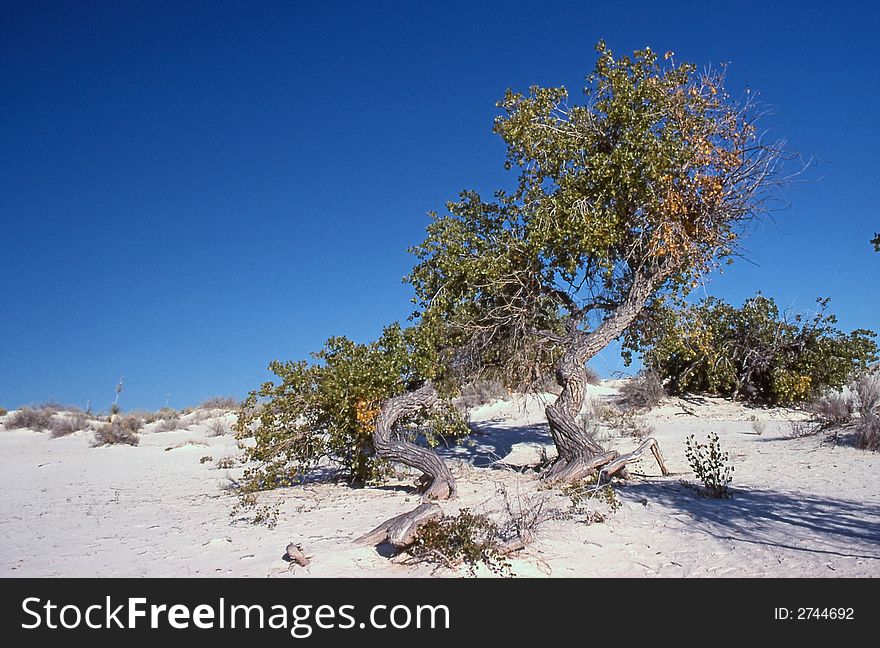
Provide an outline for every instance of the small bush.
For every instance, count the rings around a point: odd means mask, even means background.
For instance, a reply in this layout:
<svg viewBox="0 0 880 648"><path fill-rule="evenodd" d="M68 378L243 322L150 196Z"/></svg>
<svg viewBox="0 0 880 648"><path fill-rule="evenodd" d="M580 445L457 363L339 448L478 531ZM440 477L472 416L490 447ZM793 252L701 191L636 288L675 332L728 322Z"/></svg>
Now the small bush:
<svg viewBox="0 0 880 648"><path fill-rule="evenodd" d="M227 458L222 458L216 462L216 468L221 469L229 469L234 468L236 463L235 459L230 457L225 457Z"/></svg>
<svg viewBox="0 0 880 648"><path fill-rule="evenodd" d="M214 397L205 401L199 405L199 409L218 409L230 411L237 409L240 404L234 397Z"/></svg>
<svg viewBox="0 0 880 648"><path fill-rule="evenodd" d="M226 423L223 419L214 419L209 426L209 436L222 436L228 434L230 431Z"/></svg>
<svg viewBox="0 0 880 648"><path fill-rule="evenodd" d="M50 422L49 429L52 437L55 438L69 435L82 430L88 429L89 425L89 418L84 412L73 412L68 415L58 415Z"/></svg>
<svg viewBox="0 0 880 648"><path fill-rule="evenodd" d="M656 372L649 370L643 370L635 377L625 382L620 389L622 403L638 409L650 409L658 405L665 394L662 382Z"/></svg>
<svg viewBox="0 0 880 648"><path fill-rule="evenodd" d="M696 443L692 434L687 439L686 455L692 469L698 478L702 481L710 496L720 498L729 496L728 484L732 481L732 473L735 467L728 465L729 457L728 453L722 451L717 433L708 434L709 444Z"/></svg>
<svg viewBox="0 0 880 648"><path fill-rule="evenodd" d="M204 464L213 461L213 457L209 455L205 455L207 456L202 456L200 459L200 464Z"/></svg>
<svg viewBox="0 0 880 648"><path fill-rule="evenodd" d="M183 427L179 418L176 414L174 417L159 419L159 423L156 429L161 432L166 432L175 431Z"/></svg>
<svg viewBox="0 0 880 648"><path fill-rule="evenodd" d="M95 434L95 447L99 446L119 444L124 444L135 446L139 444L139 438L138 434L144 423L138 418L131 416L117 416L113 421L100 427Z"/></svg>
<svg viewBox="0 0 880 648"><path fill-rule="evenodd" d="M825 428L843 427L852 421L855 410L855 403L851 393L845 392L828 392L813 401L808 405L807 410L813 414Z"/></svg>
<svg viewBox="0 0 880 648"><path fill-rule="evenodd" d="M476 568L481 562L494 573L509 577L511 568L507 558L498 551L502 540L498 526L484 514L476 514L465 508L461 510L457 516L448 516L440 520L430 521L420 527L418 539L409 549L410 554L416 562L428 562L452 568L462 564L466 565L471 575L476 575Z"/></svg>
<svg viewBox="0 0 880 648"><path fill-rule="evenodd" d="M53 416L53 410L43 407L38 408L24 407L8 416L4 423L7 430L16 429L29 429L35 431L45 431L51 427Z"/></svg>
<svg viewBox="0 0 880 648"><path fill-rule="evenodd" d="M859 418L856 427L858 445L863 448L871 450L880 450L880 373L875 372L863 375L855 382L854 389L856 395Z"/></svg>
<svg viewBox="0 0 880 648"><path fill-rule="evenodd" d="M621 506L620 500L610 484L597 484L595 478L590 478L563 486L563 492L571 499L571 504L566 514L567 518L573 518L589 524L605 522L608 515L616 512ZM605 511L600 510L604 504Z"/></svg>
<svg viewBox="0 0 880 648"><path fill-rule="evenodd" d="M5 416L8 412L5 408L1 407L0 408L0 416Z"/></svg>

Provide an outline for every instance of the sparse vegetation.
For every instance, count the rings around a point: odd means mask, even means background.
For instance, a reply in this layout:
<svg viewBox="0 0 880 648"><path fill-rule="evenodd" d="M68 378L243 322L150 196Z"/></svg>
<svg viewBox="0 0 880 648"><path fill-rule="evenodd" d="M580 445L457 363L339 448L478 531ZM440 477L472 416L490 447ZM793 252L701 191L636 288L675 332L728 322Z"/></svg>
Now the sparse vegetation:
<svg viewBox="0 0 880 648"><path fill-rule="evenodd" d="M608 515L616 512L621 506L620 501L610 483L597 483L595 476L576 482L570 483L563 487L563 491L569 498L571 503L565 516L588 524L605 522Z"/></svg>
<svg viewBox="0 0 880 648"><path fill-rule="evenodd" d="M223 436L229 434L230 430L226 422L221 418L212 421L209 425L209 436Z"/></svg>
<svg viewBox="0 0 880 648"><path fill-rule="evenodd" d="M7 409L0 407L0 417L4 416L8 413Z"/></svg>
<svg viewBox="0 0 880 648"><path fill-rule="evenodd" d="M208 455L200 457L200 464L204 464L213 461L213 457Z"/></svg>
<svg viewBox="0 0 880 648"><path fill-rule="evenodd" d="M93 445L96 447L100 446L120 444L135 446L139 444L139 438L138 433L143 426L142 420L136 417L130 416L121 416L117 415L111 422L103 425L95 432L95 441Z"/></svg>
<svg viewBox="0 0 880 648"><path fill-rule="evenodd" d="M241 405L235 398L226 396L224 397L213 397L206 400L198 406L198 409L212 410L216 409L228 411L236 410Z"/></svg>
<svg viewBox="0 0 880 648"><path fill-rule="evenodd" d="M708 437L708 444L703 444L695 441L694 435L690 435L686 441L686 456L693 471L702 482L706 489L707 494L716 498L729 497L729 484L732 480L733 466L729 464L729 454L721 449L718 435L712 432Z"/></svg>
<svg viewBox="0 0 880 648"><path fill-rule="evenodd" d="M217 469L229 469L234 468L236 464L236 460L231 457L225 457L217 461L215 465Z"/></svg>
<svg viewBox="0 0 880 648"><path fill-rule="evenodd" d="M29 429L35 431L45 431L49 429L52 424L54 410L47 406L43 406L36 408L28 407L24 407L10 414L5 421L5 428L9 430L16 429Z"/></svg>
<svg viewBox="0 0 880 648"><path fill-rule="evenodd" d="M90 425L90 418L83 412L79 411L75 411L67 414L60 414L55 416L50 423L49 428L52 437L54 438L69 435L79 431L89 429Z"/></svg>
<svg viewBox="0 0 880 648"><path fill-rule="evenodd" d="M855 384L854 389L857 400L857 410L860 418L856 424L857 440L860 447L871 450L880 450L880 373L876 370L859 377Z"/></svg>
<svg viewBox="0 0 880 648"><path fill-rule="evenodd" d="M812 401L806 408L820 423L823 428L830 429L845 426L852 422L856 406L853 394L846 388L842 391L828 391Z"/></svg>
<svg viewBox="0 0 880 648"><path fill-rule="evenodd" d="M665 394L664 387L657 373L649 368L640 372L637 376L624 382L620 389L621 403L631 407L648 410L658 405Z"/></svg>

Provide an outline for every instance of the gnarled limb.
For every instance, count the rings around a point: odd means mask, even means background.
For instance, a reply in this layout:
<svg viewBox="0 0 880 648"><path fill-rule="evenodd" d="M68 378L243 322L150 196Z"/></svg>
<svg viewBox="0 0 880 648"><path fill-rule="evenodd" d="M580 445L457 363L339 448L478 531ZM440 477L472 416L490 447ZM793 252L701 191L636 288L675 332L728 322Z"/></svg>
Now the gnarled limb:
<svg viewBox="0 0 880 648"><path fill-rule="evenodd" d="M623 478L627 476L625 465L640 456L649 447L654 451L663 472L668 473L655 440L651 439L634 452L624 455L603 449L576 420L584 404L587 385L586 362L626 330L642 309L649 295L666 276L665 270L656 269L654 273L645 275L636 274L627 297L616 308L594 331L587 333L572 331L565 341L566 350L556 366L556 379L562 390L555 402L545 408L551 434L559 452L558 460L545 473L544 478L553 483L571 483L601 470L609 475L616 473ZM615 467L608 472L608 465Z"/></svg>
<svg viewBox="0 0 880 648"><path fill-rule="evenodd" d="M426 498L439 499L447 499L456 495L455 481L446 465L437 454L430 450L398 438L394 434L393 428L396 422L404 416L415 411L432 407L440 401L432 381L427 381L423 386L416 390L389 399L384 405L376 420L376 427L373 437L374 446L378 456L391 461L399 462L423 472L427 482L423 491Z"/></svg>

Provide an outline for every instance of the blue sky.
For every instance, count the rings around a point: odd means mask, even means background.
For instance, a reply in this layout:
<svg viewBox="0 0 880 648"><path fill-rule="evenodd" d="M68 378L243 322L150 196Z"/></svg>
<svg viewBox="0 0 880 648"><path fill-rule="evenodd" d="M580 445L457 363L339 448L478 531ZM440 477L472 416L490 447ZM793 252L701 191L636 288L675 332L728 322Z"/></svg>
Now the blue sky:
<svg viewBox="0 0 880 648"><path fill-rule="evenodd" d="M880 328L880 257L867 242L880 228L878 174L880 82L875 60L880 11L875 3L389 2L4 2L0 6L0 404L7 407L50 400L108 408L120 375L125 375L122 408L193 405L212 395L242 396L270 376L265 367L271 359L303 359L333 333L367 342L388 322L407 318L411 291L400 281L414 263L406 248L422 239L427 216L467 187L485 192L511 185L515 177L502 169L504 148L490 128L505 88L562 84L577 94L595 60L593 45L602 37L617 54L647 46L702 65L730 62L728 86L735 93L751 87L773 110L766 127L819 164L787 193L790 207L757 229L746 244L751 255L711 281L707 292L738 303L760 289L787 309L810 310L817 296L829 296L842 328ZM602 374L623 369L616 353L608 350L591 362Z"/></svg>

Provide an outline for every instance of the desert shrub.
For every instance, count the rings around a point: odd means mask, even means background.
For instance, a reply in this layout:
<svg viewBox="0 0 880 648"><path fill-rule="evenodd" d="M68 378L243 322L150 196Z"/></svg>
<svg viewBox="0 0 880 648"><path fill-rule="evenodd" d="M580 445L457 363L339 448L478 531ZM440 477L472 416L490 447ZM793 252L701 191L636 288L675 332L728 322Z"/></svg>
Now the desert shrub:
<svg viewBox="0 0 880 648"><path fill-rule="evenodd" d="M53 438L70 435L78 431L87 429L89 426L89 417L83 412L76 411L65 415L61 415L54 417L50 423L49 428L50 433Z"/></svg>
<svg viewBox="0 0 880 648"><path fill-rule="evenodd" d="M216 468L221 469L230 469L235 467L236 462L235 458L227 457L226 458L222 458L216 462Z"/></svg>
<svg viewBox="0 0 880 648"><path fill-rule="evenodd" d="M214 419L209 425L209 434L212 436L222 436L228 434L230 430L229 429L226 423L223 419Z"/></svg>
<svg viewBox="0 0 880 648"><path fill-rule="evenodd" d="M863 374L854 384L854 391L856 396L859 419L856 424L857 440L859 446L871 450L880 450L880 373L876 372Z"/></svg>
<svg viewBox="0 0 880 648"><path fill-rule="evenodd" d="M501 381L496 379L480 379L468 383L462 386L460 390L460 395L454 400L459 407L466 408L471 408L490 403L506 398L509 394L507 389Z"/></svg>
<svg viewBox="0 0 880 648"><path fill-rule="evenodd" d="M616 512L621 506L620 500L611 485L607 483L601 484L593 477L569 484L563 487L563 493L567 495L571 502L566 517L584 522L588 524L605 522L608 515Z"/></svg>
<svg viewBox="0 0 880 648"><path fill-rule="evenodd" d="M376 455L373 443L374 424L384 401L413 387L431 370L431 360L418 347L414 331L394 325L385 329L379 340L369 344L357 344L343 337L330 338L320 352L313 354L314 362L272 362L269 368L280 379L280 383L268 382L248 396L239 411L234 428L249 465L241 482L244 493L294 484L308 474L323 474L358 484L380 481L390 474L390 465ZM439 411L415 414L398 422L398 434L423 437L428 444L436 444L438 431L459 435L467 434L468 428L450 404ZM244 443L252 436L254 444Z"/></svg>
<svg viewBox="0 0 880 648"><path fill-rule="evenodd" d="M5 408L1 407L0 408L0 416L5 416L8 412Z"/></svg>
<svg viewBox="0 0 880 648"><path fill-rule="evenodd" d="M827 392L815 399L807 406L807 410L826 428L840 427L848 424L852 421L855 410L855 404L852 394L846 390L842 392L832 391Z"/></svg>
<svg viewBox="0 0 880 648"><path fill-rule="evenodd" d="M228 397L213 397L206 400L199 405L198 409L218 409L230 411L239 408L239 403L235 398L226 396Z"/></svg>
<svg viewBox="0 0 880 648"><path fill-rule="evenodd" d="M693 434L688 437L686 443L686 456L693 471L702 482L710 496L718 498L727 497L729 493L728 485L732 480L732 474L734 467L729 464L729 454L721 449L718 435L712 432L708 437L708 444L696 443Z"/></svg>
<svg viewBox="0 0 880 648"><path fill-rule="evenodd" d="M416 541L408 550L415 562L427 562L452 568L464 564L472 576L476 574L476 567L482 563L494 573L509 577L511 568L509 561L499 550L503 540L499 527L484 514L476 514L465 508L460 511L458 515L430 521L421 526Z"/></svg>
<svg viewBox="0 0 880 648"><path fill-rule="evenodd" d="M12 413L5 421L5 428L10 430L24 428L36 431L44 431L50 428L53 418L53 410L42 407L36 408L28 407L24 407L19 410Z"/></svg>
<svg viewBox="0 0 880 648"><path fill-rule="evenodd" d="M209 462L213 461L213 457L209 455L205 455L200 458L200 464L208 463Z"/></svg>
<svg viewBox="0 0 880 648"><path fill-rule="evenodd" d="M668 388L674 393L701 392L737 397L774 404L790 404L803 402L830 388L838 389L878 358L874 332L861 328L845 334L835 327L836 317L827 313L828 299L820 299L818 312L809 320L798 314L792 318L781 316L774 300L760 295L747 300L739 309L711 296L698 304L677 311L667 307L657 308L627 335L627 351L641 350L647 364L655 369L663 379L669 378Z"/></svg>
<svg viewBox="0 0 880 648"><path fill-rule="evenodd" d="M94 446L99 446L119 444L125 444L135 446L139 444L139 438L138 433L143 426L142 420L132 416L116 416L111 422L103 425L96 431Z"/></svg>
<svg viewBox="0 0 880 648"><path fill-rule="evenodd" d="M652 369L641 370L637 376L623 383L620 389L621 403L640 409L650 409L658 405L665 394L663 385L658 375Z"/></svg>

